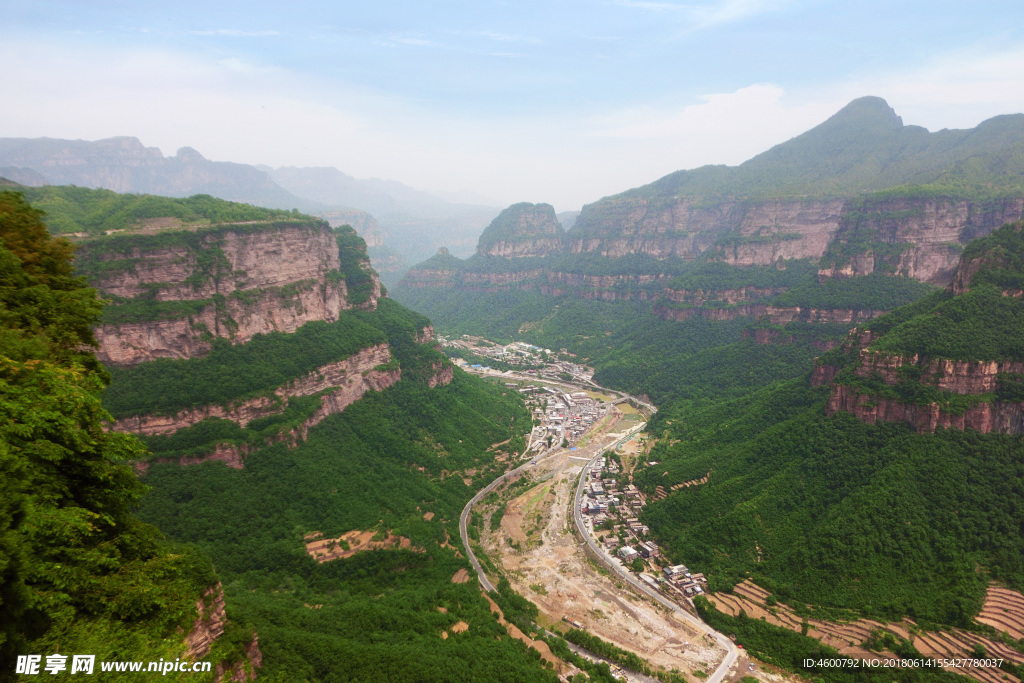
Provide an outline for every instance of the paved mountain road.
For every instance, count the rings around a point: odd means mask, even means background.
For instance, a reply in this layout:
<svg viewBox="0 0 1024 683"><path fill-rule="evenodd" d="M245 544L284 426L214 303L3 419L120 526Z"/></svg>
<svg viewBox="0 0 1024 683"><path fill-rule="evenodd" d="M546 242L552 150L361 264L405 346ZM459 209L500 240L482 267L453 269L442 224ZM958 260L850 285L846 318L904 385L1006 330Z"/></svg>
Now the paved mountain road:
<svg viewBox="0 0 1024 683"><path fill-rule="evenodd" d="M638 580L631 573L609 557L595 541L586 526L581 511L581 500L588 470L608 449L617 447L646 425L642 423L628 431L620 438L611 444L599 449L584 467L573 499L574 521L581 536L586 542L592 555L614 573L637 591L661 604L702 633L711 637L726 651L726 656L712 674L706 679L708 683L722 683L739 657L739 650L726 636L712 629L706 624L657 591ZM468 521L474 506L483 498L504 482L521 474L526 468L535 466L557 453L556 449L503 474L481 490L467 503L460 516L460 534L467 556L476 572L480 583L485 591L495 591L496 587L490 582L470 547L468 532ZM637 402L654 409L644 402Z"/></svg>

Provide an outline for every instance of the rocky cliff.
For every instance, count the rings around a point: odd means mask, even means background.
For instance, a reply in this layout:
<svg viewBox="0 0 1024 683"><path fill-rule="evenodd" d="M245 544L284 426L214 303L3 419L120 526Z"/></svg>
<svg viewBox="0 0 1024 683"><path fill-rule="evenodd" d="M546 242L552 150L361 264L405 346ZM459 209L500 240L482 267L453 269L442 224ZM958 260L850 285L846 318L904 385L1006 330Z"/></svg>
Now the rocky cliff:
<svg viewBox="0 0 1024 683"><path fill-rule="evenodd" d="M993 401L982 401L956 412L944 410L937 402L924 405L907 403L897 399L886 398L859 392L850 387L840 385L835 387L826 407L826 413L830 415L840 411L848 412L869 425L881 421L908 422L920 433L930 433L940 428L949 429L973 429L982 433L1024 434L1024 403Z"/></svg>
<svg viewBox="0 0 1024 683"><path fill-rule="evenodd" d="M883 99L868 97L855 100L817 127L736 167L710 166L673 173L650 184L587 204L569 230L561 235L554 212L546 205L518 204L506 209L481 236L477 256L516 258L561 256L557 264L545 264L545 272L594 273L599 259L614 260L641 256L659 261L715 260L738 267L765 266L800 259L820 260L820 279L869 275L874 272L907 276L926 283L948 284L962 248L969 241L1024 215L1024 156L1007 150L1024 150L1024 115L996 117L971 130L934 132L905 124ZM462 287L455 268L416 273L405 282L411 288ZM571 290L550 281L544 291L561 295ZM584 295L605 297L604 291L583 288ZM511 270L505 262L495 262L494 272ZM472 270L487 272L478 262Z"/></svg>
<svg viewBox="0 0 1024 683"><path fill-rule="evenodd" d="M848 201L844 209L836 239L822 259L820 277L845 277L869 274L877 270L885 270L934 284L949 285L964 245L972 239L989 233L1001 225L1020 220L1024 215L1024 197L1018 196L987 200L969 200L911 192L894 198L886 193Z"/></svg>
<svg viewBox="0 0 1024 683"><path fill-rule="evenodd" d="M884 313L876 310L834 309L807 307L781 307L756 303L731 306L698 306L676 307L660 302L654 306L654 313L665 320L683 321L694 316L715 321L733 320L741 317L762 318L773 324L782 325L792 322L852 324L872 319Z"/></svg>
<svg viewBox="0 0 1024 683"><path fill-rule="evenodd" d="M196 603L198 616L185 640L186 648L183 658L193 662L206 658L214 642L224 634L227 619L222 585L219 583L207 590ZM259 649L257 633L253 633L252 638L244 650L244 656L239 660L234 662L226 661L217 663L214 674L214 681L251 681L256 679L256 670L262 666L262 654Z"/></svg>
<svg viewBox="0 0 1024 683"><path fill-rule="evenodd" d="M611 259L640 252L660 259L672 257L693 260L712 250L721 260L734 265L768 265L783 260L821 256L838 228L843 200L773 200L754 202L732 199L710 202L681 197L668 200L657 200L635 197L617 197L604 199L584 208L575 226L567 235L570 252L575 253L598 253Z"/></svg>
<svg viewBox="0 0 1024 683"><path fill-rule="evenodd" d="M341 311L354 307L347 284L352 274L343 272L339 258L339 247L334 234L324 223L301 221L260 225L228 225L200 231L166 231L148 235L120 234L81 243L78 267L101 293L115 300L103 324L96 331L101 361L115 365L131 365L159 358L188 358L208 352L211 338L224 338L241 344L264 332L292 332L312 320L334 321ZM371 279L360 308L373 310L380 295L379 281L370 269L364 253L355 258Z"/></svg>
<svg viewBox="0 0 1024 683"><path fill-rule="evenodd" d="M770 298L787 291L788 287L750 287L718 289L712 288L691 290L685 289L674 289L670 287L665 288L663 294L664 299L671 302L691 304L695 306L700 306L710 303L715 303L732 305Z"/></svg>
<svg viewBox="0 0 1024 683"><path fill-rule="evenodd" d="M322 407L329 412L339 412L369 390L380 390L400 379L400 370L380 370L376 368L392 361L390 348L383 344L363 349L350 357L324 366L275 390L270 394L241 401L230 406L208 405L187 409L172 415L143 415L123 418L115 422L114 429L148 436L170 434L211 418L226 419L244 427L253 421L284 412L288 398L329 392L321 397Z"/></svg>
<svg viewBox="0 0 1024 683"><path fill-rule="evenodd" d="M994 432L1012 434L1024 434L1024 402L1000 400L998 390L1004 380L1012 381L1024 374L1024 360L973 361L926 357L920 354L903 355L874 350L866 346L876 339L873 334L852 334L856 362L844 373L834 365L818 362L812 374L812 384L819 386L832 384L832 393L826 407L827 414L845 411L870 424L880 421L908 422L920 433L929 433L938 428L974 429L984 433ZM910 401L901 397L914 395L914 383L938 390L931 400ZM894 390L879 389L878 383Z"/></svg>
<svg viewBox="0 0 1024 683"><path fill-rule="evenodd" d="M911 423L918 432L931 432L938 428L974 429L981 432L1024 434L1024 360L1019 343L1024 304L1014 296L1017 284L1024 278L1024 223L1009 224L967 246L943 298L931 297L909 313L899 310L862 330L854 330L838 352L822 358L812 374L812 385L831 385L832 392L826 408L827 413L849 412L865 422L900 421Z"/></svg>
<svg viewBox="0 0 1024 683"><path fill-rule="evenodd" d="M496 256L507 258L539 257L562 251L564 232L552 206L548 204L519 203L506 208L484 230L480 237L477 248L477 254L481 256Z"/></svg>

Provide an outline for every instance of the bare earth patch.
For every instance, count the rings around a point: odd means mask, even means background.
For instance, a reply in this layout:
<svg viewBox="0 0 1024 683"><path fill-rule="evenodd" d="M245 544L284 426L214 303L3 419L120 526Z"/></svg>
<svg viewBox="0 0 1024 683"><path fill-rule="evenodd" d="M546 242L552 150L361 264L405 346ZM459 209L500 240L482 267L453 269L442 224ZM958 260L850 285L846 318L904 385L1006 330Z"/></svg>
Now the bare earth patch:
<svg viewBox="0 0 1024 683"><path fill-rule="evenodd" d="M307 552L320 563L332 560L350 557L361 551L385 549L397 547L404 548L411 548L411 540L405 537L395 536L389 531L382 540L372 540L380 532L352 530L338 537L324 539L319 531L305 536ZM349 549L344 549L346 543Z"/></svg>
<svg viewBox="0 0 1024 683"><path fill-rule="evenodd" d="M461 568L452 576L451 582L457 584L463 584L469 581L469 573L465 568Z"/></svg>

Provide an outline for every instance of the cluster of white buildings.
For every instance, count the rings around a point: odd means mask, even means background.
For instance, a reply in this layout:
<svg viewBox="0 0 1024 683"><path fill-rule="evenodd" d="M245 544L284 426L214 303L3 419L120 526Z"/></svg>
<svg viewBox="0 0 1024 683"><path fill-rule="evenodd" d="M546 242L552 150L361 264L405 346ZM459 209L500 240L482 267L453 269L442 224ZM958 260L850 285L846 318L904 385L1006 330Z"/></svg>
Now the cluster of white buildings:
<svg viewBox="0 0 1024 683"><path fill-rule="evenodd" d="M615 476L618 472L618 464L603 456L593 464L585 474L585 496L581 501L581 512L590 519L593 529L610 520L614 522L620 533L606 535L603 541L604 550L619 557L626 566L638 559L644 559L657 568L661 555L656 543L648 539L649 528L638 520L638 515L647 500L633 483L620 487ZM693 597L706 591L707 583L703 574L697 573L691 574L685 565L673 565L662 568L660 576L641 572L639 578L654 588L683 597ZM619 539L624 535L625 541Z"/></svg>
<svg viewBox="0 0 1024 683"><path fill-rule="evenodd" d="M542 398L542 407L534 408L534 417L540 424L534 432L535 448L541 450L547 446L549 438L553 446L560 445L564 439L573 443L591 426L607 412L608 407L582 391L570 393L551 388L528 385L517 390L525 395ZM517 385L509 383L510 388Z"/></svg>

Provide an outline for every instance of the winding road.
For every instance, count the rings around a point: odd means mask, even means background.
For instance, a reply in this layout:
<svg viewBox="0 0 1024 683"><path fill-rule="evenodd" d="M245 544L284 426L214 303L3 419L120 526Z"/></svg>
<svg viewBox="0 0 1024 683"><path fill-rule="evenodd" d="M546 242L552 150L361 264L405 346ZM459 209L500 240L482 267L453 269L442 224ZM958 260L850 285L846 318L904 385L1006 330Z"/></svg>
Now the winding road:
<svg viewBox="0 0 1024 683"><path fill-rule="evenodd" d="M632 434L627 435L602 451L587 463L579 480L573 502L575 524L580 534L586 541L592 555L604 565L636 590L653 599L670 610L677 616L689 623L702 633L711 637L726 650L726 655L714 672L707 678L708 683L721 683L729 673L730 669L737 660L739 655L738 649L732 641L724 635L712 629L706 624L657 591L635 578L631 573L609 557L596 542L586 526L581 510L581 501L587 479L586 474L608 448L616 447ZM645 425L641 425L631 431L636 431Z"/></svg>
<svg viewBox="0 0 1024 683"><path fill-rule="evenodd" d="M690 624L700 632L713 638L726 652L726 656L715 670L707 679L707 683L722 683L739 657L739 650L731 640L724 635L712 629L706 624L657 591L638 580L620 565L609 557L596 542L585 525L581 511L581 500L587 478L585 474L608 449L617 447L646 425L643 423L627 431L623 436L608 446L602 447L583 469L573 500L574 518L577 529L589 548L591 555L640 593L656 601ZM469 544L468 521L474 506L499 485L520 474L524 469L533 465L533 461L529 461L501 475L480 491L467 503L460 516L460 534L466 554L477 574L480 583L487 592L497 590L487 577ZM534 460L539 462L551 456L550 452ZM652 406L635 399L637 403L656 411Z"/></svg>

